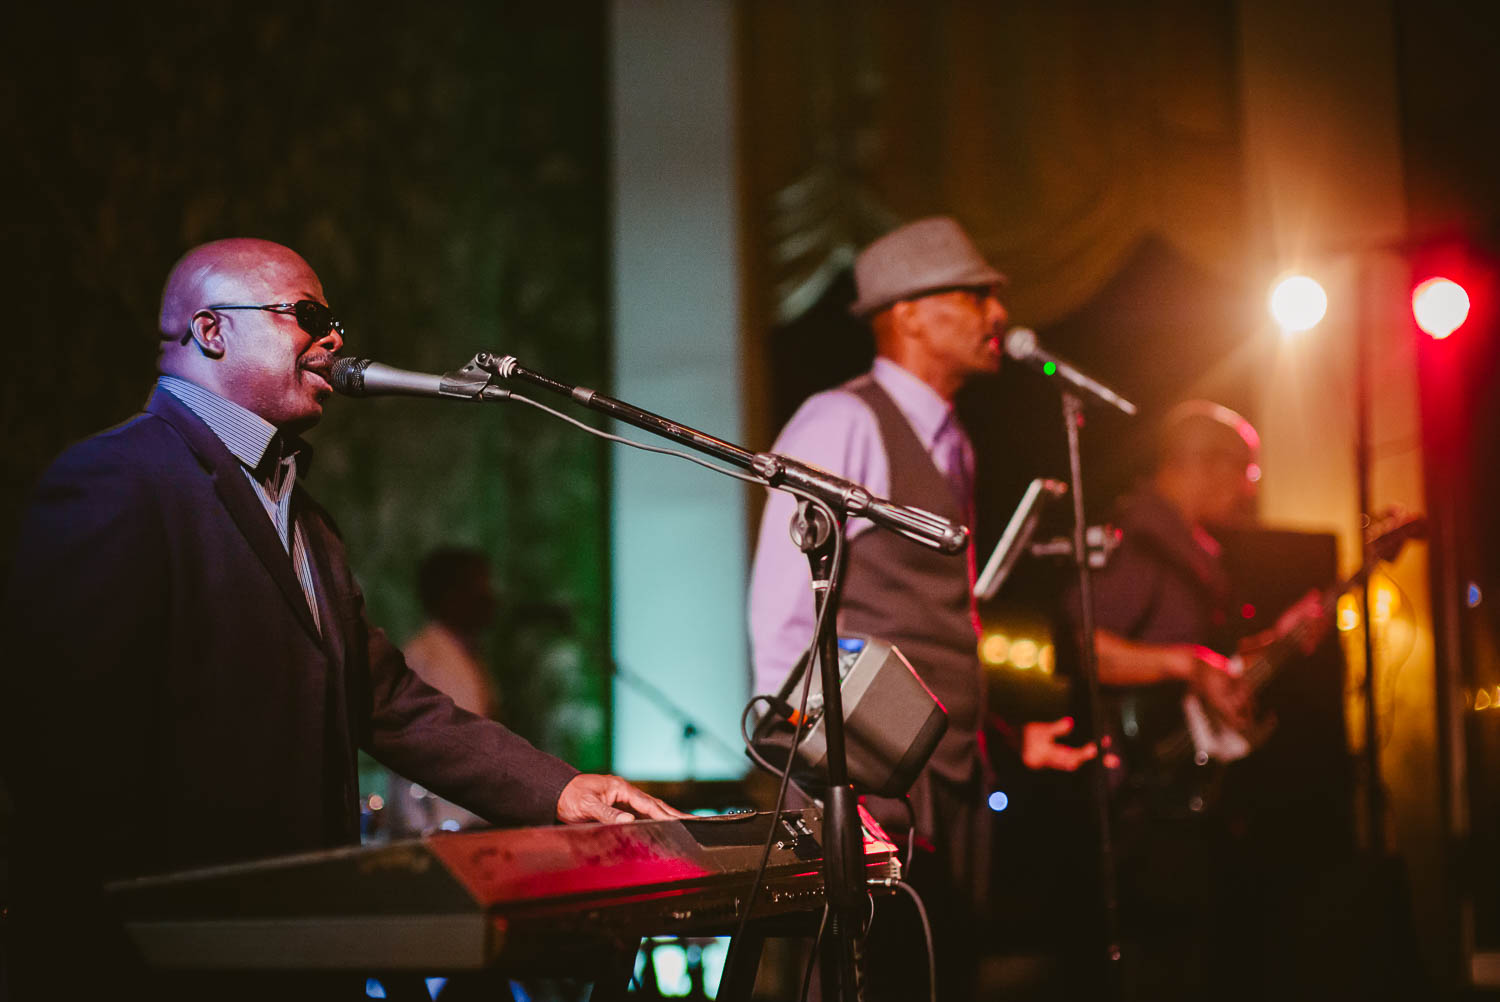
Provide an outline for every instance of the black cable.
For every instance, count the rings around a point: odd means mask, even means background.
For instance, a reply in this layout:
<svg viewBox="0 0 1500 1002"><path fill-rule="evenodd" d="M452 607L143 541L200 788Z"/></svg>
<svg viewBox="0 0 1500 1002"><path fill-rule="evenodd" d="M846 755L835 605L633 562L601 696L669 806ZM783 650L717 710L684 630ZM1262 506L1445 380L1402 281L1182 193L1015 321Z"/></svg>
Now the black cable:
<svg viewBox="0 0 1500 1002"><path fill-rule="evenodd" d="M801 737L802 727L806 723L805 713L810 687L811 676L809 672L804 678L797 719L785 766L781 771L781 780L776 801L772 813L772 819L749 894L730 945L730 951L726 961L726 969L733 969L734 952L739 948L746 926L768 864L771 847L774 842L790 778L795 751ZM752 749L752 754L759 757ZM777 771L772 767L773 774Z"/></svg>
<svg viewBox="0 0 1500 1002"><path fill-rule="evenodd" d="M902 795L901 801L906 810L908 817L907 848L906 860L903 872L904 876L909 880L914 860L916 819L914 806L909 795Z"/></svg>
<svg viewBox="0 0 1500 1002"><path fill-rule="evenodd" d="M876 917L876 903L873 894L867 893L867 900L869 904L869 912L864 930L864 939L868 940Z"/></svg>
<svg viewBox="0 0 1500 1002"><path fill-rule="evenodd" d="M742 739L745 744L746 752L757 765L772 775L779 775L782 769L772 764L762 756L754 746L753 739L748 730L748 719L757 702L764 701L773 704L776 698L767 694L757 694L748 701L743 709L740 726Z"/></svg>
<svg viewBox="0 0 1500 1002"><path fill-rule="evenodd" d="M743 708L740 727L747 755L762 769L773 776L779 776L784 768L774 764L761 755L753 743L753 737L748 730L748 718L757 703L763 701L769 703L773 710L778 710L777 704L781 703L785 710L785 718L789 721L796 712L789 705L782 702L779 697L763 694L758 694L751 698ZM789 785L809 802L819 802L798 781L792 780Z"/></svg>
<svg viewBox="0 0 1500 1002"><path fill-rule="evenodd" d="M809 659L809 669L804 676L796 720L786 764L783 770L772 817L755 876L737 926L726 962L726 969L734 970L734 952L740 948L746 926L766 871L784 805L796 750L808 723L807 708L812 676L811 666L816 659ZM782 487L788 492L821 509L834 529L833 539L834 549L827 594L836 594L841 571L844 539L837 519L827 503L809 493L790 487ZM828 625L828 610L831 604L825 601L818 610L810 650L818 651L821 636Z"/></svg>
<svg viewBox="0 0 1500 1002"><path fill-rule="evenodd" d="M648 452L680 458L733 478L758 486L770 486L765 479L755 475L745 473L713 463L684 451L647 444L601 430L528 397L512 391L507 400L522 403L547 413L601 439Z"/></svg>
<svg viewBox="0 0 1500 1002"><path fill-rule="evenodd" d="M936 959L932 931L926 910L916 889L904 880L894 882L894 886L906 892L911 898L917 910L923 929L927 953L928 965L929 995L930 1002L936 1002L937 997L935 973Z"/></svg>
<svg viewBox="0 0 1500 1002"><path fill-rule="evenodd" d="M798 997L799 1002L805 1002L809 994L812 975L817 963L819 952L829 915L829 905L825 904L816 935L812 941L811 950L805 968L800 991Z"/></svg>

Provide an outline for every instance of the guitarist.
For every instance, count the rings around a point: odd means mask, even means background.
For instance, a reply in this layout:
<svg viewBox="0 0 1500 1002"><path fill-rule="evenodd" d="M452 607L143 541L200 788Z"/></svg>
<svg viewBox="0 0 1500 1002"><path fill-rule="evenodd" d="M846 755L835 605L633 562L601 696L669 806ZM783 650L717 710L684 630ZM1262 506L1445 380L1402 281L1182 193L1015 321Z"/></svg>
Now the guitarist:
<svg viewBox="0 0 1500 1002"><path fill-rule="evenodd" d="M1251 521L1259 477L1257 433L1247 420L1227 408L1205 401L1189 401L1173 409L1162 425L1153 472L1141 488L1121 501L1116 524L1122 531L1121 545L1094 580L1099 675L1106 694L1125 708L1121 749L1125 772L1116 822L1123 924L1128 948L1128 997L1149 999L1255 996L1255 920L1231 905L1247 875L1232 824L1208 811L1172 813L1155 809L1149 798L1132 798L1130 736L1142 723L1134 714L1144 707L1178 708L1185 692L1195 693L1210 717L1244 732L1252 720L1251 691L1226 654L1235 651L1227 608L1231 590L1211 528ZM1320 597L1314 591L1283 615L1273 630L1278 636L1322 619ZM1306 650L1316 646L1322 630L1304 629Z"/></svg>

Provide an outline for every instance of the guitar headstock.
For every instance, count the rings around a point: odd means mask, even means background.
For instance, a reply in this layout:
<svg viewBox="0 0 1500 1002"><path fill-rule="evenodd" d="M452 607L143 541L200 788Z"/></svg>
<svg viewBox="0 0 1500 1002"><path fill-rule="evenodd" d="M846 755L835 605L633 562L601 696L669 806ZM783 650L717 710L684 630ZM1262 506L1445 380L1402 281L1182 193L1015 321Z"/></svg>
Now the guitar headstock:
<svg viewBox="0 0 1500 1002"><path fill-rule="evenodd" d="M1379 519L1372 519L1369 527L1366 531L1365 563L1368 567L1378 562L1394 560L1408 540L1427 538L1428 524L1425 516L1409 514L1395 508L1387 510Z"/></svg>

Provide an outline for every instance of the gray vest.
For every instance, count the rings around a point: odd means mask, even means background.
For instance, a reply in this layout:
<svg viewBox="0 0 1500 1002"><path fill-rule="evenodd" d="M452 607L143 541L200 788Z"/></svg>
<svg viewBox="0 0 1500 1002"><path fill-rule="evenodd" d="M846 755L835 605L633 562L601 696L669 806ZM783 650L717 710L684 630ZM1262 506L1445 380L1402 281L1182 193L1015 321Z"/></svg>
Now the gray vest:
<svg viewBox="0 0 1500 1002"><path fill-rule="evenodd" d="M840 616L840 633L872 634L895 644L948 711L949 726L928 766L939 775L956 783L972 779L976 762L978 731L984 709L984 680L977 656L977 623L971 598L973 553L945 555L878 528L858 535L849 545ZM962 504L890 396L867 374L843 386L865 402L876 416L890 467L890 498L896 502L916 506L955 521L964 522L966 502Z"/></svg>

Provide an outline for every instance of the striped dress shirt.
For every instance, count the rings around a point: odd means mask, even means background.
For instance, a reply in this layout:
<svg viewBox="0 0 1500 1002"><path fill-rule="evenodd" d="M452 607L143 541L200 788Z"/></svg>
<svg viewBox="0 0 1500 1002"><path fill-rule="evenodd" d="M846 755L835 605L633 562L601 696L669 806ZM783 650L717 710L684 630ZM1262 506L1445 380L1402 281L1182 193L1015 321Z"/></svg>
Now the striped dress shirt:
<svg viewBox="0 0 1500 1002"><path fill-rule="evenodd" d="M251 411L192 382L169 375L161 375L155 387L177 398L206 424L240 462L247 479L270 519L290 559L315 623L321 634L321 624L312 570L302 529L290 507L300 458L311 452L301 440L280 434L276 427Z"/></svg>

